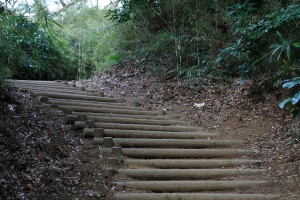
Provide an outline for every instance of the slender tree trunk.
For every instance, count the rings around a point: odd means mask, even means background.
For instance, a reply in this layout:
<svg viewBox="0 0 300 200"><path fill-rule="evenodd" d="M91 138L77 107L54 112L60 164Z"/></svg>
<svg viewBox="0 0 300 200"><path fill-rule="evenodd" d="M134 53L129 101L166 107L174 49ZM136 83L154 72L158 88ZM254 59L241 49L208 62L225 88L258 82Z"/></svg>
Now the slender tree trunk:
<svg viewBox="0 0 300 200"><path fill-rule="evenodd" d="M65 7L68 5L62 0L59 0L62 6Z"/></svg>

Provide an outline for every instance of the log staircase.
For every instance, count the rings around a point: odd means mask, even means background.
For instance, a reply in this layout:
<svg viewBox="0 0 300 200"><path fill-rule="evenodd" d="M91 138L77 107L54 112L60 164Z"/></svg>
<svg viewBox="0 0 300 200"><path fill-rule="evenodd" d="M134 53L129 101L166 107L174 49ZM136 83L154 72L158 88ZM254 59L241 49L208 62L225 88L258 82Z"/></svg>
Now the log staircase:
<svg viewBox="0 0 300 200"><path fill-rule="evenodd" d="M147 106L142 106L138 103L129 103L120 98L106 97L101 91L87 89L77 85L75 81L68 82L64 81L43 81L13 80L13 85L21 90L30 91L38 96L43 103L51 105L51 107L60 109L65 113L66 123L72 123L77 130L82 130L82 137L93 139L93 144L101 146L110 150L110 156L108 160L111 166L105 170L109 176L118 175L117 188L114 198L120 200L205 200L261 200L282 199L279 194L261 194L259 188L268 183L264 169L256 169L250 166L261 161L252 159L253 151L242 148L244 141L238 140L224 140L214 133L210 133L199 127L192 126L187 122L180 121L177 116L171 116L162 111L153 110Z"/></svg>

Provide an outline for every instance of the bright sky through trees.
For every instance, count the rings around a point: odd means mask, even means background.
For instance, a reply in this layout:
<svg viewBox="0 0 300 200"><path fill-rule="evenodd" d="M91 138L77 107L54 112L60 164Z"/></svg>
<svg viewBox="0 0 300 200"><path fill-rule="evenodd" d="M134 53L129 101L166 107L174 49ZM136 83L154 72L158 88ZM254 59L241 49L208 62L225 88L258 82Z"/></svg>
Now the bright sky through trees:
<svg viewBox="0 0 300 200"><path fill-rule="evenodd" d="M59 1L60 0L48 0L44 1L48 4L48 7L50 11L54 11L58 10L63 7ZM110 0L87 0L87 4L91 6L96 6L98 2L98 5L101 9L108 5L110 2ZM30 5L32 4L34 0L23 0L19 2L25 2L29 4ZM65 0L64 2L67 4L71 2L71 0Z"/></svg>

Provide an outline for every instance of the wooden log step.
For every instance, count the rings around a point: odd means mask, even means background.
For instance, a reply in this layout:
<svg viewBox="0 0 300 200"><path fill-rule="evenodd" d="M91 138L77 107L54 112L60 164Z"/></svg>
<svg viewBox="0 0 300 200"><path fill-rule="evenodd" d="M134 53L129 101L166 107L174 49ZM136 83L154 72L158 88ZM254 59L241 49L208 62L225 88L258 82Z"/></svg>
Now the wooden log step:
<svg viewBox="0 0 300 200"><path fill-rule="evenodd" d="M31 80L12 80L13 83L23 84L26 85L24 84L33 85L43 86L52 85L64 85L77 84L75 83L79 81L67 81L63 80L59 81L47 81Z"/></svg>
<svg viewBox="0 0 300 200"><path fill-rule="evenodd" d="M87 117L88 120L92 120L96 122L112 123L129 124L136 124L155 125L163 125L167 126L174 125L178 125L183 124L182 122L174 120L160 120L142 119L135 119L125 118L107 117L88 116ZM78 120L78 117L75 117L78 115L68 115L65 117L67 123L73 123Z"/></svg>
<svg viewBox="0 0 300 200"><path fill-rule="evenodd" d="M65 101L76 103L78 102L79 103L89 103L99 105L113 105L118 106L131 107L133 107L126 104L128 103L124 103L125 100L121 102L108 102L92 101L79 100L69 99L53 98L49 98L49 101L66 102ZM93 114L95 114L94 112Z"/></svg>
<svg viewBox="0 0 300 200"><path fill-rule="evenodd" d="M164 169L168 169L172 168L177 169L184 169L191 168L195 169L200 168L220 168L233 167L237 167L258 163L262 162L258 160L236 159L136 159L126 158L124 162L128 165L135 166L141 166L159 168Z"/></svg>
<svg viewBox="0 0 300 200"><path fill-rule="evenodd" d="M274 195L252 194L248 194L216 193L115 193L114 197L118 200L172 200L274 200L280 196L281 195Z"/></svg>
<svg viewBox="0 0 300 200"><path fill-rule="evenodd" d="M85 93L86 94L92 95L103 96L104 94L100 90L89 88L88 89L84 87L81 86L79 87L74 83L69 82L68 84L57 83L51 84L33 83L21 83L15 82L17 83L12 83L17 87L21 87L19 88L27 89L31 88L32 89L43 90L48 91L46 90L51 90L62 89L66 91L81 91Z"/></svg>
<svg viewBox="0 0 300 200"><path fill-rule="evenodd" d="M60 89L58 88L69 90L79 90L79 88L78 87L74 87L74 84L70 85L66 85L59 83L49 84L45 84L29 83L22 83L14 82L13 84L18 87L30 88L43 89Z"/></svg>
<svg viewBox="0 0 300 200"><path fill-rule="evenodd" d="M121 114L105 113L101 113L83 112L78 112L74 111L73 113L72 111L72 115L83 115L97 117L106 117L119 118L123 118L140 119L146 119L163 120L168 120L171 118L165 115L150 116L148 115L137 115Z"/></svg>
<svg viewBox="0 0 300 200"><path fill-rule="evenodd" d="M51 84L43 84L31 83L33 84L25 83L18 83L14 82L13 85L17 87L31 88L40 89L57 89L74 90L79 91L79 89L75 84L67 85L59 83Z"/></svg>
<svg viewBox="0 0 300 200"><path fill-rule="evenodd" d="M51 81L47 81L31 80L11 80L11 82L16 83L20 83L27 84L25 83L30 84L41 84L45 85L50 84L63 84L60 82Z"/></svg>
<svg viewBox="0 0 300 200"><path fill-rule="evenodd" d="M40 96L46 96L52 98L72 99L80 100L93 101L111 102L122 102L123 100L121 99L105 97L94 96L84 95L80 95L64 94L57 92L49 92L41 91L36 93Z"/></svg>
<svg viewBox="0 0 300 200"><path fill-rule="evenodd" d="M210 140L204 139L206 140L200 139L143 139L129 138L131 139L123 138L113 138L113 143L118 146L125 147L135 147L137 148L141 147L145 148L154 147L164 147L169 148L167 147L182 148L213 148L230 146L243 143L243 141L239 140Z"/></svg>
<svg viewBox="0 0 300 200"><path fill-rule="evenodd" d="M21 90L25 90L30 91L35 93L46 92L54 92L58 93L69 94L74 95L74 94L90 96L99 96L95 93L88 93L77 90L63 89L39 89L33 88L17 87L21 89Z"/></svg>
<svg viewBox="0 0 300 200"><path fill-rule="evenodd" d="M75 91L81 92L87 94L87 92L81 90L73 84L71 85L56 84L54 85L39 85L31 84L17 83L13 83L14 86L19 88L28 89L37 90L54 91L70 91Z"/></svg>
<svg viewBox="0 0 300 200"><path fill-rule="evenodd" d="M211 191L218 191L231 190L239 188L247 188L261 185L268 183L265 181L126 181L124 182L116 182L117 185L122 187L126 189L132 189L145 190L155 192L190 192Z"/></svg>
<svg viewBox="0 0 300 200"><path fill-rule="evenodd" d="M150 125L132 124L124 124L114 123L110 123L94 122L95 128L112 129L132 130L137 130L156 131L166 131L175 132L194 131L198 131L203 130L203 128L197 127L178 126L170 126L154 125Z"/></svg>
<svg viewBox="0 0 300 200"><path fill-rule="evenodd" d="M53 100L49 100L49 103L52 104L62 105L71 106L89 107L96 108L104 108L115 109L132 110L143 110L143 108L137 107L132 107L128 106L118 105L118 103L106 105L102 103L103 104L95 103L77 102L73 102L65 100L66 101Z"/></svg>
<svg viewBox="0 0 300 200"><path fill-rule="evenodd" d="M135 179L152 180L180 180L191 179L189 180L196 179L213 179L225 177L235 177L241 175L248 175L265 172L265 170L255 169L118 169L117 172L122 175L125 175L131 177Z"/></svg>
<svg viewBox="0 0 300 200"><path fill-rule="evenodd" d="M254 152L250 150L232 149L164 149L158 148L160 149L148 148L122 148L122 151L123 155L133 158L220 158L239 157L252 153Z"/></svg>
<svg viewBox="0 0 300 200"><path fill-rule="evenodd" d="M171 132L155 131L151 131L131 130L111 129L104 129L104 135L105 137L124 138L149 138L166 139L170 138L171 139L185 139L202 138L206 138L215 137L219 135L214 133L200 132ZM89 135L90 137L94 135L94 129L92 128L85 128L83 131L83 135Z"/></svg>
<svg viewBox="0 0 300 200"><path fill-rule="evenodd" d="M93 120L96 122L112 123L129 124L136 124L155 125L163 125L167 126L174 125L180 125L184 124L180 121L174 120L163 120L145 119L134 119L126 118L108 117L104 117L88 116L87 119Z"/></svg>
<svg viewBox="0 0 300 200"><path fill-rule="evenodd" d="M67 84L38 84L18 83L14 83L15 86L20 88L27 89L33 89L47 91L58 91L60 90L68 92L73 91L81 92L85 94L92 95L103 96L104 94L100 90L92 89L87 89L84 87L77 87L75 83Z"/></svg>
<svg viewBox="0 0 300 200"><path fill-rule="evenodd" d="M59 108L62 109L68 109L72 111L81 112L87 112L102 113L106 113L121 114L138 115L147 115L154 116L158 115L158 112L156 111L152 111L134 110L117 109L105 108L95 108L91 107L73 106L69 106L59 105ZM91 97L90 95L89 97Z"/></svg>

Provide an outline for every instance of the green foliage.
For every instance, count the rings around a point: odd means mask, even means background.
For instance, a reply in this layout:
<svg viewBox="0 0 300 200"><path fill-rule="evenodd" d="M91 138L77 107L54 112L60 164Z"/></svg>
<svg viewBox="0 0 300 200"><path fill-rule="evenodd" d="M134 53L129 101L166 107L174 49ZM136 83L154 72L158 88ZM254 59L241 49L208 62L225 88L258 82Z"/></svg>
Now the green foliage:
<svg viewBox="0 0 300 200"><path fill-rule="evenodd" d="M235 26L235 33L237 36L236 43L222 50L219 56L219 60L223 60L234 57L239 63L239 68L240 72L248 76L257 78L262 77L271 77L273 81L284 78L290 78L293 73L282 71L289 65L293 65L295 61L299 58L299 54L297 50L300 44L298 41L300 41L297 28L299 24L300 12L300 5L296 4L297 5L291 5L286 8L280 8L273 11L261 19L252 17L243 23L240 22L243 15L237 16L237 24L242 26ZM244 11L248 16L250 8L256 4L242 4L245 6L249 6L248 11ZM234 13L238 11L233 11L230 13ZM254 18L257 22L253 22Z"/></svg>
<svg viewBox="0 0 300 200"><path fill-rule="evenodd" d="M292 0L288 1L272 0L261 1L257 0L237 1L195 1L187 0L181 1L177 0L165 1L167 0L153 1L122 0L122 8L113 8L108 11L107 16L110 20L118 23L123 33L118 40L117 47L121 60L146 60L143 65L162 75L176 74L181 78L194 79L195 77L204 78L209 77L213 80L220 80L226 77L242 76L255 80L260 88L270 88L274 85L279 86L285 79L283 88L298 85L298 78L292 79L299 76L300 50L299 52L300 42L299 30L300 22L300 4ZM290 107L296 117L299 113L298 103L300 96L300 92L295 92L294 96L287 99L281 103L280 107Z"/></svg>
<svg viewBox="0 0 300 200"><path fill-rule="evenodd" d="M300 91L296 92L293 96L286 99L282 101L279 105L279 107L283 109L284 108L288 108L293 114L294 119L300 115L300 108L299 104L300 96ZM300 77L296 77L285 81L282 87L285 88L290 89L299 85L300 85Z"/></svg>
<svg viewBox="0 0 300 200"><path fill-rule="evenodd" d="M240 30L241 27L246 26L244 25L250 21L251 21L252 16L252 12L254 12L258 9L256 7L255 9L256 3L252 3L248 1L250 0L246 0L245 2L241 3L237 3L229 7L230 11L231 10L228 15L229 17L233 18L234 23L232 24L232 28L235 29L234 34L237 34Z"/></svg>
<svg viewBox="0 0 300 200"><path fill-rule="evenodd" d="M256 11L253 7L257 5L247 2L241 4L237 4L231 7L232 11L230 13L234 20L233 26L236 37L236 42L221 51L217 60L226 66L226 60L230 62L234 59L239 66L237 69L242 75L255 79L260 80L260 84L267 82L273 82L276 87L284 80L283 88L291 89L292 88L296 91L300 82L299 73L300 55L299 51L300 43L299 29L300 21L300 4L292 2L283 5L279 5L268 13L263 18L258 15L251 14L251 12ZM299 89L293 96L286 99L279 104L279 108L288 108L292 112L294 117L300 116L300 109L299 105L300 95Z"/></svg>
<svg viewBox="0 0 300 200"><path fill-rule="evenodd" d="M5 80L11 76L10 74L11 74L10 70L7 67L0 65L0 94L1 94L3 94L5 92L9 85L7 81ZM1 95L0 96L1 99Z"/></svg>
<svg viewBox="0 0 300 200"><path fill-rule="evenodd" d="M65 49L65 55L68 55L69 59L73 61L78 73L78 78L86 78L100 71L102 71L118 61L120 56L116 50L115 44L120 33L115 32L118 27L113 27L111 22L105 19L105 11L95 7L90 8L83 3L79 3L74 6L69 8L57 18L57 22L64 28L57 28L57 33L58 35L68 48Z"/></svg>
<svg viewBox="0 0 300 200"><path fill-rule="evenodd" d="M271 61L273 57L276 53L278 54L277 61L279 61L283 59L285 57L289 60L291 60L291 49L294 48L299 48L300 46L300 42L298 42L293 39L287 40L277 31L275 32L277 33L280 43L276 44L273 44L269 47L274 50L271 53L270 59ZM286 54L284 57L283 53L285 50ZM294 53L293 50L292 53Z"/></svg>
<svg viewBox="0 0 300 200"><path fill-rule="evenodd" d="M159 10L161 5L163 1L161 0L121 0L120 2L122 3L122 7L120 8L109 9L106 15L109 19L109 20L119 22L117 23L122 23L127 22L131 20L138 20L138 14L141 10L143 12L152 13L148 16L156 17L155 16Z"/></svg>
<svg viewBox="0 0 300 200"><path fill-rule="evenodd" d="M54 79L65 78L68 76L67 69L69 65L68 62L55 45L53 36L47 31L46 27L43 28L40 23L31 21L29 18L21 14L15 13L7 9L0 14L0 22L1 26L0 39L0 65L3 70L12 72L12 76L15 78L30 79ZM9 73L5 74L9 76Z"/></svg>
<svg viewBox="0 0 300 200"><path fill-rule="evenodd" d="M223 18L227 6L233 3L230 1L223 2L217 1L196 1L188 0L182 1L176 0L168 1L164 0L156 1L148 1L124 0L121 8L110 9L106 16L111 20L118 23L122 28L122 34L118 39L118 43L117 48L122 56L122 60L141 60L146 59L143 65L161 72L170 71L177 73L178 77L192 77L197 74L194 69L204 72L201 68L206 68L206 63L209 62L211 66L215 66L214 58L216 55L219 47L223 46L229 35L229 30L228 26ZM162 70L156 70L159 66ZM213 69L219 70L218 66Z"/></svg>

